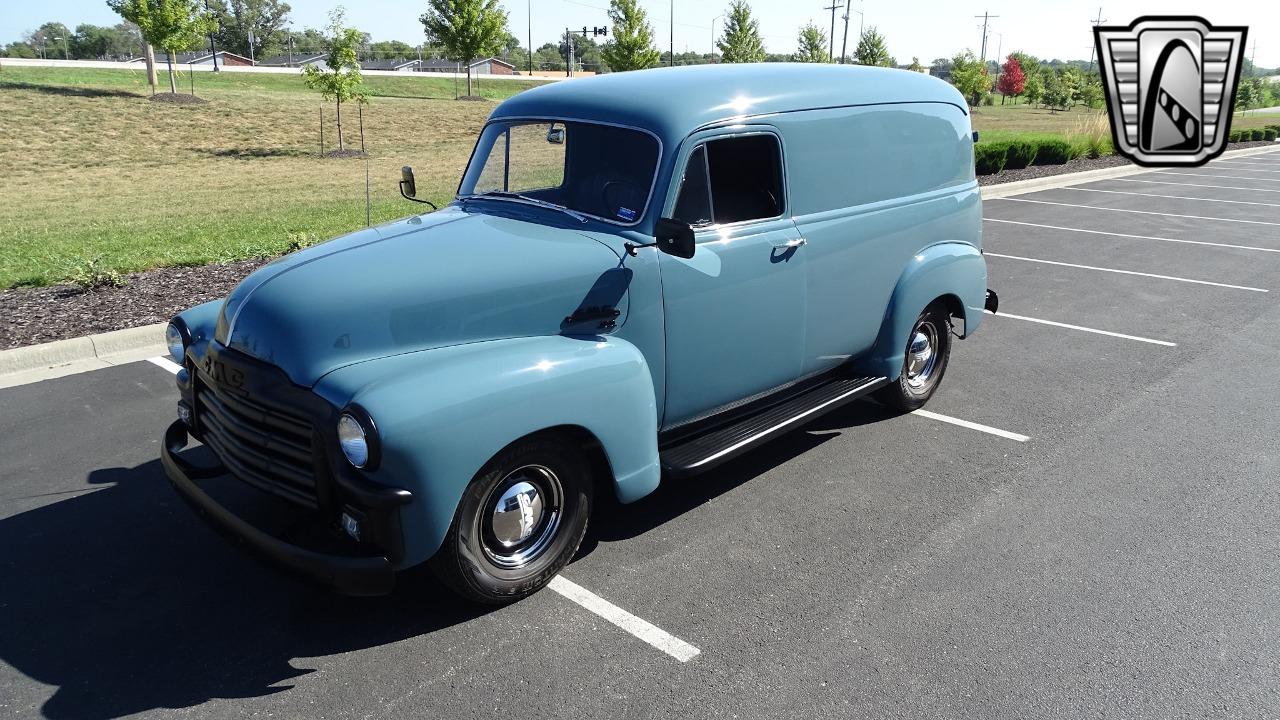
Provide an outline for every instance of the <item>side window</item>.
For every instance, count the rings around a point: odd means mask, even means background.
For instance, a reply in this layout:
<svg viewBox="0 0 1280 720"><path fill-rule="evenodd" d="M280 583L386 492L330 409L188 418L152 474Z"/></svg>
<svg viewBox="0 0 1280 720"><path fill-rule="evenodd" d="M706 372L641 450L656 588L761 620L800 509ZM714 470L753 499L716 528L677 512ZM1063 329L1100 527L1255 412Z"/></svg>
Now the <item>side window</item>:
<svg viewBox="0 0 1280 720"><path fill-rule="evenodd" d="M717 225L779 216L783 213L784 196L780 147L777 138L770 134L760 134L709 141L705 146L711 189L711 203Z"/></svg>
<svg viewBox="0 0 1280 720"><path fill-rule="evenodd" d="M712 224L712 212L706 160L705 146L699 146L689 157L673 214L674 218L685 222L694 228Z"/></svg>

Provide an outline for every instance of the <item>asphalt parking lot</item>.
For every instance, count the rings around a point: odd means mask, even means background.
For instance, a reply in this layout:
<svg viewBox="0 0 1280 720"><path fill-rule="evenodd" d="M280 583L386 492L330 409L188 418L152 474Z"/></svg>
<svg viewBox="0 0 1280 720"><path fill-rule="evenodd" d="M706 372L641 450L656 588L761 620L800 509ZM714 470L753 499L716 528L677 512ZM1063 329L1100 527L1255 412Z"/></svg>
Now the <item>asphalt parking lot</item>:
<svg viewBox="0 0 1280 720"><path fill-rule="evenodd" d="M697 479L668 485L636 505L601 507L583 551L562 576L608 605L594 609L552 590L494 612L459 604L424 574L410 575L391 597L363 600L335 597L281 577L240 555L197 520L166 483L156 455L177 396L169 372L145 361L0 391L0 716L65 718L175 715L207 717L968 717L1280 717L1280 444L1280 219L1280 151L1218 160L1198 169L1166 169L984 202L989 279L1002 304L977 335L956 345L943 387L923 414L898 416L860 402ZM699 652L684 659L628 616ZM249 507L253 496L229 486L225 500ZM619 627L599 612L626 612Z"/></svg>

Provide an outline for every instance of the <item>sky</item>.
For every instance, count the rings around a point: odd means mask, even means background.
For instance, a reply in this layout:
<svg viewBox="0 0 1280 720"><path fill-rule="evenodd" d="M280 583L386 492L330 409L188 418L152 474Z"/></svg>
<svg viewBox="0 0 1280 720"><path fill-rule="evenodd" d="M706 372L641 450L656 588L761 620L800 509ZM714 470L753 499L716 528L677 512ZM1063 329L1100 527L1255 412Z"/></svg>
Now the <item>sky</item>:
<svg viewBox="0 0 1280 720"><path fill-rule="evenodd" d="M917 56L924 63L968 49L980 53L983 12L991 13L987 58L1019 50L1045 59L1088 59L1092 47L1091 20L1098 16L1100 0L1004 0L976 0L973 4L944 0L851 0L849 53L856 42L860 20L877 28L885 37L891 54L902 64ZM1280 4L1271 0L1220 0L1212 4L1190 0L1116 0L1100 3L1104 24L1125 25L1142 14L1203 14L1211 24L1246 25L1250 28L1246 57L1256 52L1255 62L1262 67L1280 67ZM328 12L339 3L346 7L348 22L378 40L400 40L416 45L423 40L417 17L425 10L425 0L291 0L293 28L324 27ZM531 15L534 48L556 40L565 27L607 25L608 0L503 0L511 31L527 43ZM728 0L640 0L653 24L660 48L666 50L672 29L676 51L708 52L712 45L712 23L719 34ZM113 24L119 19L102 0L0 0L0 42L11 42L46 21L59 21L72 28L78 23ZM798 28L811 21L830 32L832 0L751 0L768 51L779 53L795 52ZM838 53L843 28L842 9L837 11L836 49ZM670 25L673 4L675 25Z"/></svg>

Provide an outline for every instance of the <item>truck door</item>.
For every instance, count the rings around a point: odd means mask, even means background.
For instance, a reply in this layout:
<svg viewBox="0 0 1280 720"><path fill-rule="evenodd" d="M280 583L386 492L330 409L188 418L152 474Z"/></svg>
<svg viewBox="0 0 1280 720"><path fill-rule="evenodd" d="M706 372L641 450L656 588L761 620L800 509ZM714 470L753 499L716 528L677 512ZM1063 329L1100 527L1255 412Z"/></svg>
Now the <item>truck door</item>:
<svg viewBox="0 0 1280 720"><path fill-rule="evenodd" d="M804 243L790 217L783 170L783 149L778 135L769 127L753 126L696 133L686 144L677 163L679 183L673 184L664 215L686 221L694 228L697 247L693 259L660 256L666 329L666 384L665 427L704 416L736 401L777 388L798 379L803 361L806 305L806 277Z"/></svg>

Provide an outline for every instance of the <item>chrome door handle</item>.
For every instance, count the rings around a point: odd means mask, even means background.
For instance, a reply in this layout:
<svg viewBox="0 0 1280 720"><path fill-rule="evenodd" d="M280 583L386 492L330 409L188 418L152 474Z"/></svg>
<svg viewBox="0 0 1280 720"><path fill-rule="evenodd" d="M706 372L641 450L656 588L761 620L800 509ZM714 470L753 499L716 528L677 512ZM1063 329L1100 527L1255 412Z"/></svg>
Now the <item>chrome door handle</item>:
<svg viewBox="0 0 1280 720"><path fill-rule="evenodd" d="M780 247L795 248L803 246L807 244L807 239L800 237L788 241Z"/></svg>

